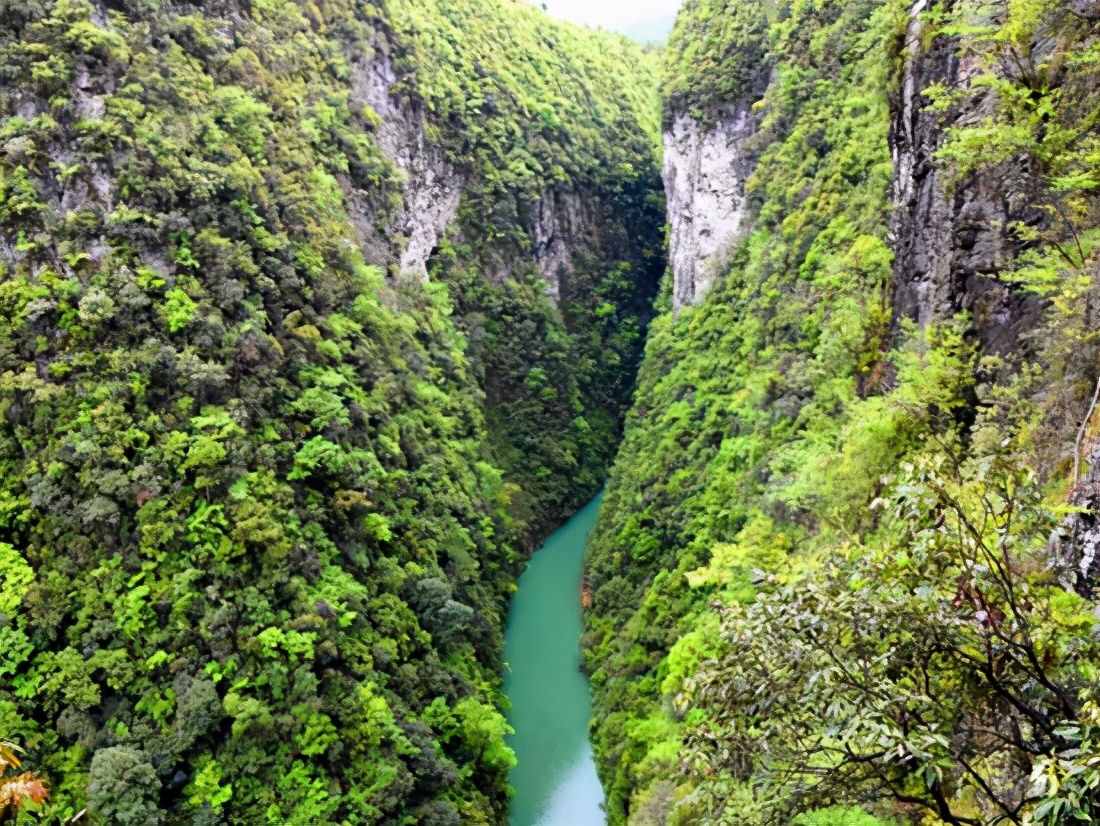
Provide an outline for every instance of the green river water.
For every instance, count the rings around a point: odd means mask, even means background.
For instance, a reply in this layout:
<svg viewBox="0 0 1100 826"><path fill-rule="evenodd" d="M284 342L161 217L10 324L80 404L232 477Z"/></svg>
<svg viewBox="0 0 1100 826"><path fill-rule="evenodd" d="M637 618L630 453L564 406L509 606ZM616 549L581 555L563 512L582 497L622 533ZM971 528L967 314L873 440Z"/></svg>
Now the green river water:
<svg viewBox="0 0 1100 826"><path fill-rule="evenodd" d="M581 605L580 591L585 543L595 523L599 506L599 497L580 511L536 552L519 581L519 588L513 599L506 630L505 658L510 667L505 676L505 690L511 702L509 721L516 732L509 741L519 760L509 779L516 791L511 807L510 826L604 826L603 791L596 773L588 732L591 703L589 685L580 670Z"/></svg>

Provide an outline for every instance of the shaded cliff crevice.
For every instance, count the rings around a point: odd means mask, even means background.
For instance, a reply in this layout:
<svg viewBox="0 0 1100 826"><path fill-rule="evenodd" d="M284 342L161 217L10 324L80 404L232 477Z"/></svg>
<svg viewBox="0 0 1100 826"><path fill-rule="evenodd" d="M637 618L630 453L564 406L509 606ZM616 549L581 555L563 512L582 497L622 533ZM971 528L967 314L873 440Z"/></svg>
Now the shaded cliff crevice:
<svg viewBox="0 0 1100 826"><path fill-rule="evenodd" d="M974 163L978 170L953 176L952 163L941 157L955 130L997 123L996 111L1005 105L993 89L972 84L989 80L977 58L962 49L959 37L931 37L927 4L919 1L910 8L902 86L895 102L891 136L895 173L892 243L895 249L894 320L910 319L925 327L966 311L984 354L1002 357L1001 382L1034 360L1044 365L1047 375L1029 386L1044 435L1032 458L1044 479L1084 467L1069 483L1068 504L1080 512L1066 518L1050 536L1049 561L1065 587L1092 598L1098 577L1098 458L1089 402L1096 372L1096 344L1088 334L1098 323L1096 266L1077 235L1090 221L1089 209L1072 218L1061 194L1051 192L1052 159L1033 144L991 164ZM1021 51L998 68L1001 75L1037 102L1054 87L1087 102L1091 91L1076 86L1063 67L1065 44L1086 36L1098 12L1094 1L1067 6L1069 21L1056 17L1028 43L1013 47ZM1044 243L1054 243L1063 277L1076 271L1081 281L1070 308L1051 306L1057 292L1031 289L1017 273ZM939 106L924 93L929 90L941 97L946 88L958 99ZM1055 122L1061 113L1052 108L1043 118Z"/></svg>
<svg viewBox="0 0 1100 826"><path fill-rule="evenodd" d="M893 306L894 320L909 319L924 327L950 318L960 312L968 312L987 352L1005 354L1018 351L1026 334L1038 324L1042 301L997 277L1011 266L1028 244L1020 238L1019 225L1038 230L1049 218L1035 203L1036 180L1027 158L1016 158L957 180L937 157L953 127L978 124L992 112L991 92L968 99L966 105L937 110L925 93L929 88L965 89L979 71L973 60L959 54L959 40L940 36L926 46L928 3L920 0L911 6L905 39L902 80L894 102L890 142L895 171L891 239L895 255Z"/></svg>

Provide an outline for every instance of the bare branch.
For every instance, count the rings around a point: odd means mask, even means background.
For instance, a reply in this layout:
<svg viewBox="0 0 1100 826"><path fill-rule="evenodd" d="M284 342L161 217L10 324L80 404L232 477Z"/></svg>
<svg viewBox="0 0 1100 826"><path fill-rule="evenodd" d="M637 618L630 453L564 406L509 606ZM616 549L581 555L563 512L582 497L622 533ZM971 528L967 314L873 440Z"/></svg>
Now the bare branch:
<svg viewBox="0 0 1100 826"><path fill-rule="evenodd" d="M1085 417L1078 431L1075 444L1074 459L1074 467L1073 484L1075 489L1080 482L1080 471L1082 443L1086 433L1088 425L1095 411L1097 405L1100 400L1100 378L1098 380L1091 404Z"/></svg>

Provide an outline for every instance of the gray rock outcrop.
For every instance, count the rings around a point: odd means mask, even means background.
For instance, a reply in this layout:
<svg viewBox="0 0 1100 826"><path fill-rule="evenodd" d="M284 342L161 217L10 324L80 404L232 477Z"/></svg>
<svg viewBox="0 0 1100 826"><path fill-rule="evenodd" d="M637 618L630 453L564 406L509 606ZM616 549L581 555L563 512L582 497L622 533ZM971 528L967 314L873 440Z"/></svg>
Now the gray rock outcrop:
<svg viewBox="0 0 1100 826"><path fill-rule="evenodd" d="M1070 494L1070 504L1081 510L1066 517L1051 536L1049 550L1059 581L1066 589L1075 591L1088 598L1095 598L1100 580L1100 445L1096 445L1086 458L1089 469Z"/></svg>
<svg viewBox="0 0 1100 826"><path fill-rule="evenodd" d="M1012 350L1038 317L1038 303L996 277L1002 268L1019 254L1020 243L1010 229L1017 221L1035 226L1044 219L1031 205L1029 171L1022 162L1006 164L991 171L982 171L958 181L950 181L936 155L946 139L950 126L980 120L989 113L987 97L945 113L931 111L923 91L937 82L954 89L965 86L976 68L960 58L952 41L941 37L925 50L922 43L928 0L918 0L911 8L906 41L907 56L899 99L895 101L890 141L894 167L892 244L895 252L894 322L909 318L923 326L969 311L986 351L1003 353Z"/></svg>
<svg viewBox="0 0 1100 826"><path fill-rule="evenodd" d="M426 282L431 255L458 215L468 175L448 159L445 149L429 141L424 114L418 105L394 92L399 76L382 40L378 41L370 58L353 63L352 100L355 105L368 105L380 119L374 135L384 156L403 174L402 200L383 232L371 221L376 212L368 204L358 204L355 191L347 192L351 216L369 256L380 263L397 257L400 274ZM563 285L576 268L575 257L590 247L599 236L597 210L582 193L550 189L543 193L530 213L527 231L533 246L521 257L534 263L547 284L547 293L557 302L561 298ZM514 251L486 269L486 275L494 281L509 277L517 263Z"/></svg>
<svg viewBox="0 0 1100 826"><path fill-rule="evenodd" d="M664 176L670 229L669 265L673 275L673 305L676 310L699 302L713 285L737 244L744 236L749 220L746 183L756 164L750 142L758 125L747 102L717 111L712 124L702 123L687 113L678 114L665 134Z"/></svg>
<svg viewBox="0 0 1100 826"><path fill-rule="evenodd" d="M352 102L357 105L368 104L380 118L375 137L385 157L399 169L404 177L402 201L387 229L386 235L397 243L398 266L400 273L426 282L428 276L427 263L444 232L457 215L465 183L465 175L447 160L444 149L431 143L427 138L424 113L413 103L394 94L393 88L399 77L384 45L378 44L371 59L354 63L352 77ZM353 194L349 199L353 218L365 247L377 244L376 233L366 217L370 210L356 208Z"/></svg>
<svg viewBox="0 0 1100 826"><path fill-rule="evenodd" d="M1022 157L952 182L936 156L953 125L979 122L990 114L991 98L986 95L971 96L966 104L941 112L930 111L922 91L938 82L949 88L966 88L976 68L958 55L954 42L942 37L924 49L922 14L931 3L919 0L911 8L906 45L906 62L899 98L895 101L891 140L895 174L892 240L895 253L894 324L908 318L924 326L967 311L984 352L1006 356L1012 366L1028 355L1032 345L1027 334L1039 325L1043 306L1038 298L1013 287L999 276L1025 248L1012 226L1020 223L1042 231L1049 218L1036 207L1037 174ZM1049 539L1048 558L1062 585L1092 599L1100 592L1100 445L1077 444L1072 457L1082 470L1069 495L1069 502L1077 511L1064 518ZM1082 399L1071 403L1064 415L1078 427L1072 416L1091 416ZM1097 7L1092 0L1074 8L1084 16ZM1078 385L1093 376L1076 374ZM1052 454L1058 460L1066 457L1057 447Z"/></svg>

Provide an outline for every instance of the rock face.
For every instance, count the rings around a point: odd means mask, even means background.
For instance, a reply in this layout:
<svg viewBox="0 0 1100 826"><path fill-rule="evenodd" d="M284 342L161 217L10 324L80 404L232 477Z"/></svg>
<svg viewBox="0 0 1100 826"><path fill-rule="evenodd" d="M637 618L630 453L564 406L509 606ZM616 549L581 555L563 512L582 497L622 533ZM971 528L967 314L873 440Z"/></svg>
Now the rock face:
<svg viewBox="0 0 1100 826"><path fill-rule="evenodd" d="M670 230L669 264L673 274L673 304L675 310L699 302L713 285L733 249L746 232L749 214L745 188L755 164L751 144L757 125L748 102L721 109L715 115L713 125L705 125L686 113L677 116L664 137L665 151L664 174Z"/></svg>
<svg viewBox="0 0 1100 826"><path fill-rule="evenodd" d="M895 323L908 317L923 326L968 311L985 352L1016 357L1029 353L1027 335L1040 322L1041 301L1013 289L996 275L1022 252L1022 244L1009 230L1015 222L1042 229L1047 217L1032 206L1035 176L1020 160L948 185L934 159L951 125L979 121L987 115L987 100L942 114L928 111L922 90L938 82L955 89L968 83L972 68L958 57L952 43L939 40L927 52L921 49L923 23L918 17L930 3L920 0L913 5L907 35L908 54L900 97L895 105L891 141L895 172L893 237L895 289L894 300ZM1100 592L1100 445L1079 445L1082 476L1070 494L1070 504L1081 510L1065 518L1050 538L1049 561L1064 586L1092 599ZM1100 16L1100 5L1091 0L1073 6L1083 17Z"/></svg>
<svg viewBox="0 0 1100 826"><path fill-rule="evenodd" d="M922 91L938 81L951 88L966 84L973 69L958 58L952 43L939 40L928 51L921 48L924 23L920 17L930 3L919 0L912 6L906 44L908 53L900 97L895 103L890 139L895 171L893 236L895 289L894 300L895 322L908 317L923 326L968 311L987 351L1004 353L1014 348L1021 336L1037 319L1038 303L1015 292L994 276L1021 251L1018 243L1010 234L1010 226L1017 221L1035 225L1044 219L1030 205L1028 170L1019 164L980 174L951 185L936 164L935 157L951 125L979 120L985 115L985 104L943 114L929 111Z"/></svg>
<svg viewBox="0 0 1100 826"><path fill-rule="evenodd" d="M1089 471L1071 493L1070 504L1082 510L1067 517L1053 534L1050 541L1050 553L1060 582L1065 588L1076 591L1087 598L1095 598L1100 581L1100 445L1096 445L1086 458Z"/></svg>
<svg viewBox="0 0 1100 826"><path fill-rule="evenodd" d="M371 223L372 210L366 205L356 208L356 192L347 192L352 214L368 257L383 261L397 252L400 275L427 281L428 262L439 241L456 218L467 182L466 174L447 159L444 149L430 142L426 134L424 113L415 105L393 93L399 77L383 42L379 42L371 58L354 63L352 82L352 100L355 105L369 105L380 119L375 136L384 155L404 176L402 200L387 227L380 228ZM530 255L547 284L547 293L559 302L564 284L575 269L574 257L592 244L598 236L597 211L585 196L577 192L549 190L536 203L528 230L533 243ZM514 261L505 261L490 277L500 281L512 273ZM396 241L400 249L393 251L387 247Z"/></svg>
<svg viewBox="0 0 1100 826"><path fill-rule="evenodd" d="M424 113L417 106L393 93L399 77L383 43L379 42L372 57L354 63L352 97L354 105L369 105L380 119L375 136L385 157L399 169L404 177L401 203L387 227L381 228L370 222L374 212L367 204L356 206L356 192L347 192L353 218L369 257L383 262L397 253L400 275L427 281L428 263L435 248L457 216L467 181L466 174L447 159L444 149L430 142L426 134ZM547 190L536 203L527 229L534 245L529 254L547 283L547 293L557 302L561 297L563 285L575 270L574 257L590 246L599 235L597 211L583 194L569 191ZM500 266L487 271L493 280L502 280L512 273L515 263L511 254ZM389 248L394 241L400 246L396 251Z"/></svg>
<svg viewBox="0 0 1100 826"><path fill-rule="evenodd" d="M533 233L535 262L540 273L547 283L547 291L556 303L560 301L569 277L575 270L574 257L586 248L594 248L598 236L596 214L589 200L577 193L552 190L544 194L537 203Z"/></svg>
<svg viewBox="0 0 1100 826"><path fill-rule="evenodd" d="M398 242L399 274L427 281L427 263L445 230L457 215L466 177L447 160L443 149L430 143L426 136L424 113L410 102L396 96L391 89L399 78L384 45L379 43L372 58L354 63L352 79L352 102L356 105L368 104L380 118L376 136L382 152L405 176L402 202L384 233ZM370 248L378 243L376 230L365 217L354 216L365 247ZM352 210L365 216L369 210Z"/></svg>
<svg viewBox="0 0 1100 826"><path fill-rule="evenodd" d="M481 263L483 274L494 284L502 283L534 268L546 283L546 294L558 305L570 296L570 280L586 258L606 256L610 261L615 255L604 246L603 222L611 220L598 196L570 190L548 189L527 206L520 221L528 240L521 246L507 241L490 248ZM469 227L463 227L460 233L468 231Z"/></svg>

